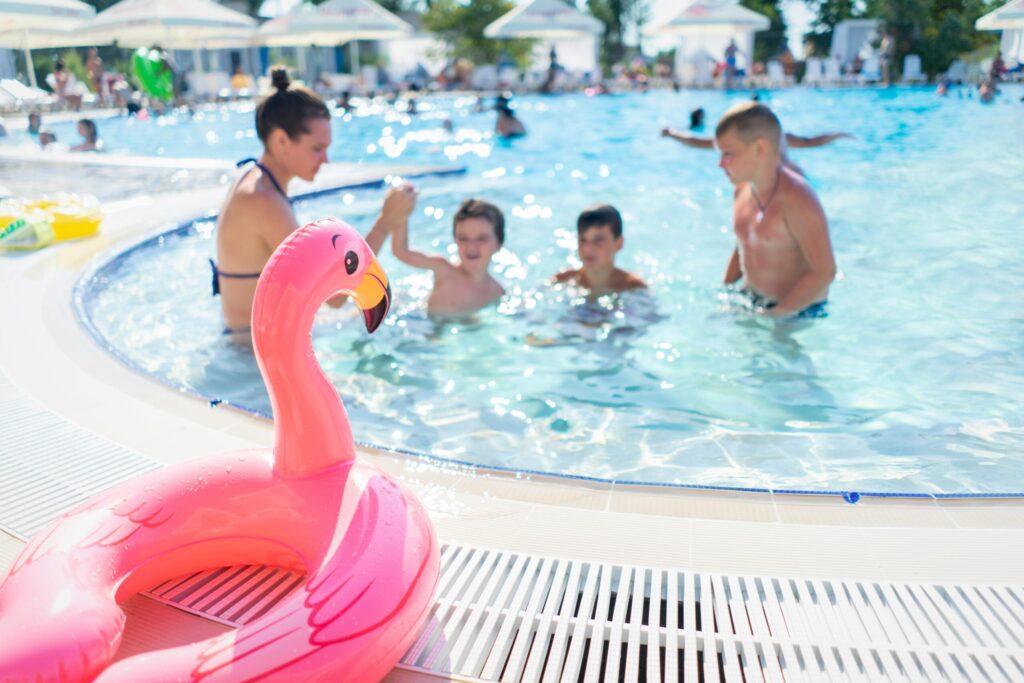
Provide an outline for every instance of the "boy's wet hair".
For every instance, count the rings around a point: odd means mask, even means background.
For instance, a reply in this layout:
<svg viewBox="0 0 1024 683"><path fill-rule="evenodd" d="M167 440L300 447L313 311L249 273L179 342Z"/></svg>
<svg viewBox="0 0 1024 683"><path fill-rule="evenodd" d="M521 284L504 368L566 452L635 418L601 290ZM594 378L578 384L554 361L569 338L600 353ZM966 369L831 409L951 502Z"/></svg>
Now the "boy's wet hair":
<svg viewBox="0 0 1024 683"><path fill-rule="evenodd" d="M276 66L272 71L271 81L275 92L263 99L257 107L255 116L257 133L260 140L265 144L274 129L280 128L294 141L302 135L309 132L307 121L314 118L330 119L330 111L322 99L315 93L306 87L292 84L285 68Z"/></svg>
<svg viewBox="0 0 1024 683"><path fill-rule="evenodd" d="M577 226L578 234L582 235L587 230L593 227L599 227L607 225L611 230L613 237L617 238L621 236L623 231L623 224L621 214L614 206L607 204L593 206L583 210L577 220Z"/></svg>
<svg viewBox="0 0 1024 683"><path fill-rule="evenodd" d="M453 230L461 222L470 218L482 218L492 225L499 247L503 246L505 235L504 216L500 209L492 203L477 199L467 199L460 206L453 217Z"/></svg>
<svg viewBox="0 0 1024 683"><path fill-rule="evenodd" d="M782 131L780 122L770 108L758 102L750 101L731 106L717 123L714 137L718 138L731 131L735 131L738 137L745 143L749 144L759 137L767 139L777 150L780 146Z"/></svg>

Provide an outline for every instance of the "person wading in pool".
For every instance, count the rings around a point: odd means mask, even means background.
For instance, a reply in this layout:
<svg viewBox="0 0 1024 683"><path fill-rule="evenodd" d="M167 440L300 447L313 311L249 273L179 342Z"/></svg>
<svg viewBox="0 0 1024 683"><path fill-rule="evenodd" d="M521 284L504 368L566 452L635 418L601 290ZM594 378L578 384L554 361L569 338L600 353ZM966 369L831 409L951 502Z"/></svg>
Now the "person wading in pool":
<svg viewBox="0 0 1024 683"><path fill-rule="evenodd" d="M715 138L720 157L719 164L735 187L733 213L733 223L737 242L728 264L724 282L728 285L740 282L758 310L771 317L817 317L823 315L829 286L837 273L825 213L813 189L800 175L784 165L780 149L782 133L778 119L769 108L759 103L747 102L730 108L716 126Z"/></svg>
<svg viewBox="0 0 1024 683"><path fill-rule="evenodd" d="M246 159L238 165L252 164L232 186L219 214L216 239L217 262L210 261L213 272L213 295L220 294L224 321L227 331L248 331L256 285L263 268L278 245L298 226L285 190L294 177L311 182L327 159L327 150L331 143L331 125L330 112L320 97L305 87L291 85L286 71L282 68L272 71L273 93L259 103L255 116L257 134L265 147L261 159ZM416 201L411 185L388 190L380 215L365 238L372 249L378 251L392 228L407 221ZM339 307L346 297L337 297L328 302Z"/></svg>

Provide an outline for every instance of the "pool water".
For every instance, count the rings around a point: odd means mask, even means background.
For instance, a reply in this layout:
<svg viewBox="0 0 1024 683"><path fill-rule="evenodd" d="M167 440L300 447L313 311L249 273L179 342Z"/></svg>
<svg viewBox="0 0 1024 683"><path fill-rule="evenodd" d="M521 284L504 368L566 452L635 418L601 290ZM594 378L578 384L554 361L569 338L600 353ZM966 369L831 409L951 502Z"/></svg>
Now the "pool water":
<svg viewBox="0 0 1024 683"><path fill-rule="evenodd" d="M825 319L782 324L755 317L719 287L731 247L731 189L712 152L686 149L657 135L663 125L683 126L690 107L704 106L711 122L744 93L692 92L603 97L522 97L518 103L529 137L509 143L492 138L493 115L473 112L470 100L421 102L422 116L387 120L380 114L335 120L334 159L436 164L448 160L467 165L466 176L424 180L410 230L413 247L451 253L451 214L465 196L485 196L507 212L507 241L493 268L509 293L499 305L468 321L431 321L422 314L431 279L383 254L397 302L385 326L369 337L352 311L324 309L314 329L314 346L321 363L345 399L358 440L490 465L634 481L797 489L939 493L1024 491L1024 310L1018 298L1024 282L1017 242L1022 216L1024 106L1011 86L1001 101L987 107L968 97L938 98L928 89L778 91L768 97L787 130L802 134L844 129L857 137L825 148L792 152L819 193L828 215L839 269ZM270 410L250 349L220 336L219 303L210 297L207 257L213 254L212 223L207 219L112 259L82 284L82 312L106 345L133 364L173 384L264 413ZM586 302L576 291L547 284L551 274L576 263L574 218L582 207L599 201L614 203L624 214L626 244L619 263L648 280L650 292ZM379 205L382 189L324 195L295 205L301 222L335 215L366 231ZM254 153L249 140L224 133L211 153L229 159ZM220 124L244 130L252 113L228 112ZM452 117L456 133L449 137L439 125L444 116ZM203 123L174 123L201 137Z"/></svg>

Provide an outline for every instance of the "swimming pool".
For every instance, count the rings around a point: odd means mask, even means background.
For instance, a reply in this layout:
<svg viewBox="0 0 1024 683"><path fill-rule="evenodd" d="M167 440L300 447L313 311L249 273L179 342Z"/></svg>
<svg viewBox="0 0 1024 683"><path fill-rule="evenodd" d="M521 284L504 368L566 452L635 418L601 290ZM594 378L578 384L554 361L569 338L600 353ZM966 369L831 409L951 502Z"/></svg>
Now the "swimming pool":
<svg viewBox="0 0 1024 683"><path fill-rule="evenodd" d="M510 293L500 306L470 323L433 323L421 314L430 279L383 256L397 298L393 315L375 335L367 337L349 311L324 311L313 334L316 353L343 395L360 440L483 464L623 480L768 488L932 493L1024 491L1024 314L1017 294L1024 282L1015 240L1020 227L1024 161L1015 142L1024 138L1022 109L1011 87L1003 102L987 107L967 98L940 100L929 90L789 90L770 96L787 129L802 134L837 128L858 136L828 148L793 153L818 190L829 215L840 275L831 292L828 319L783 326L753 317L725 300L718 286L731 246L731 189L711 154L658 139L662 124L681 125L689 108L704 105L712 122L739 95L703 92L601 97L522 98L519 106L531 136L509 144L491 139L492 116L450 107L457 132L474 145L448 156L438 118L413 121L400 137L394 123L367 119L359 124L407 141L398 158L411 163L457 159L469 167L465 177L426 180L411 228L413 246L443 250L450 244L450 215L463 197L481 193L507 211L509 239L495 269ZM208 219L116 257L81 282L81 311L110 349L167 382L264 413L269 408L249 351L220 337L218 303L208 296L212 224ZM626 244L620 262L649 280L651 293L587 304L570 291L546 286L548 276L574 262L574 217L581 207L610 200L624 213ZM301 221L337 214L365 231L377 208L380 189L342 191L296 204ZM344 149L344 126L339 123L334 147ZM226 144L225 158L249 153Z"/></svg>

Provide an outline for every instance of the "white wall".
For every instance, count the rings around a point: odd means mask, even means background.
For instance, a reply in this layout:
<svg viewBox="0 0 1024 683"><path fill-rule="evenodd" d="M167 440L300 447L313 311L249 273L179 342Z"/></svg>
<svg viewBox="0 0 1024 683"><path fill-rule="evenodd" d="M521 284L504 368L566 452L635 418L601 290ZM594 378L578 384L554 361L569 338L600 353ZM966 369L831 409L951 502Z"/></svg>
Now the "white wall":
<svg viewBox="0 0 1024 683"><path fill-rule="evenodd" d="M1024 63L1024 29L1018 29L1014 30L1003 30L1000 46L1003 56L1004 61L1011 66L1015 63Z"/></svg>
<svg viewBox="0 0 1024 683"><path fill-rule="evenodd" d="M533 69L538 70L546 69L550 61L549 57L551 48L555 47L558 64L568 71L574 73L588 73L597 68L598 62L597 52L598 46L596 36L584 36L580 38L538 41L534 46L531 56L531 65Z"/></svg>

